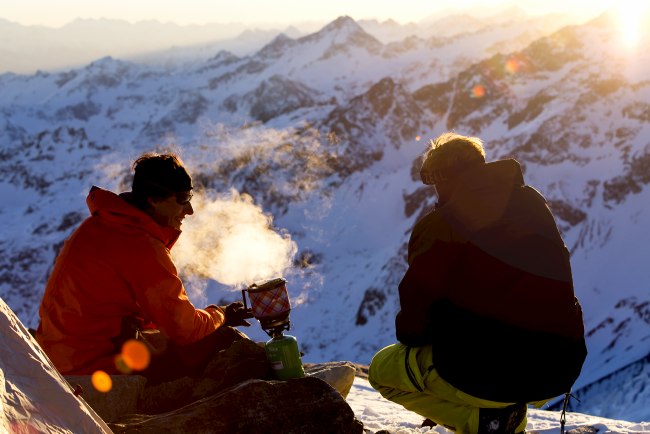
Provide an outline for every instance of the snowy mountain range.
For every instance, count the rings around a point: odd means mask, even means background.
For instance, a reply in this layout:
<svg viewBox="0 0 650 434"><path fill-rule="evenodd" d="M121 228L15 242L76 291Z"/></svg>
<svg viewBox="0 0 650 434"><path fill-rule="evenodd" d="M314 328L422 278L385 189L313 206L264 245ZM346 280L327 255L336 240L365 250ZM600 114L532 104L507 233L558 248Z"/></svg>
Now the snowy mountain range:
<svg viewBox="0 0 650 434"><path fill-rule="evenodd" d="M246 25L239 23L180 26L172 23L161 23L153 20L130 23L120 20L98 19L78 19L58 29L41 26L26 26L0 19L0 73L8 72L32 74L39 70L55 72L85 65L94 60L106 56L154 66L161 66L173 71L180 70L205 62L223 49L239 56L253 55L280 33L295 39L320 29L326 22L298 22L293 24L265 23ZM357 23L368 33L383 43L399 42L412 35L422 39L454 37L458 35L485 31L498 26L512 27L503 43L516 38L515 47L495 45L490 53L494 54L499 48L504 53L521 48L539 37L545 36L568 24L576 24L580 18L567 14L553 14L535 17L529 16L518 6L505 9L497 8L484 10L475 8L461 11L447 10L426 18L418 23L400 24L391 19L380 22L376 20L361 20ZM520 32L517 37L509 37L512 31Z"/></svg>
<svg viewBox="0 0 650 434"><path fill-rule="evenodd" d="M576 292L583 306L590 355L574 390L585 403L579 411L600 416L603 392L616 394L630 380L641 389L650 386L646 368L631 370L650 353L649 231L650 133L650 38L646 31L637 45L625 44L614 15L609 12L583 26L567 26L547 36L521 37L524 27L514 22L448 38L411 36L398 42L382 43L349 17L341 17L318 32L294 39L281 33L254 55L241 57L221 50L207 60L174 70L107 58L57 74L0 75L0 190L6 199L0 208L4 228L0 240L0 295L28 326L38 325L38 305L53 262L63 242L88 213L84 198L93 183L120 192L130 183L129 161L148 149L180 149L197 185L205 188L173 254L196 305L238 300L241 295L231 289L256 277L257 251L235 252L222 243L198 244L192 233L202 233L211 220L225 236L235 234L238 222L259 221L271 242L293 266L276 270L289 279L294 331L308 362L342 359L368 364L373 353L395 341L393 319L399 308L397 286L406 269L405 254L411 228L436 201L434 193L418 181L419 157L426 141L449 129L483 138L489 161L515 157L522 165L526 182L545 195L571 253ZM245 277L223 277L204 263L225 256L235 257ZM625 404L606 416L637 421L650 419L650 412ZM255 218L231 217L234 208L249 210ZM255 324L247 333L259 341L265 336Z"/></svg>

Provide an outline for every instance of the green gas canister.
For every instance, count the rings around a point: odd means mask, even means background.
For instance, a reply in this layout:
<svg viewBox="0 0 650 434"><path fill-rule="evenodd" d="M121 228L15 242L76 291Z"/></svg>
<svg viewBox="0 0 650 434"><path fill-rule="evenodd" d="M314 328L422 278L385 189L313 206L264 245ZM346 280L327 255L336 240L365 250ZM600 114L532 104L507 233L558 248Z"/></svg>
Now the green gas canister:
<svg viewBox="0 0 650 434"><path fill-rule="evenodd" d="M284 381L295 378L302 378L305 374L299 349L297 341L295 337L288 335L280 335L273 338L267 342L265 347L267 358L269 361L277 379Z"/></svg>

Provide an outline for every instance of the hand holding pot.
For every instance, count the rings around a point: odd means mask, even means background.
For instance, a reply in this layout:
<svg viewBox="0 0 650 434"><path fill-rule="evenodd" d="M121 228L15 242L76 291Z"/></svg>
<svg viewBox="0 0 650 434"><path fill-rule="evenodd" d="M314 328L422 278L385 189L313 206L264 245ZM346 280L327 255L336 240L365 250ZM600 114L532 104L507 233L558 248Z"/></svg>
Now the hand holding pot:
<svg viewBox="0 0 650 434"><path fill-rule="evenodd" d="M251 308L245 309L242 302L237 301L232 303L227 306L219 306L223 311L225 315L225 321L224 325L232 327L242 326L249 327L251 326L250 322L246 321L245 319L253 318L254 316Z"/></svg>

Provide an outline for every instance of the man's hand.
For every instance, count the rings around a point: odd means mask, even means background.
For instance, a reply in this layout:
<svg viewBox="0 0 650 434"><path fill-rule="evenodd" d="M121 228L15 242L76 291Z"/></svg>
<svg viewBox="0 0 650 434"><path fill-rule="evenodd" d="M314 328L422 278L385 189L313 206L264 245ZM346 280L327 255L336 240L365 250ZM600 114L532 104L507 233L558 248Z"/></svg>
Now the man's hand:
<svg viewBox="0 0 650 434"><path fill-rule="evenodd" d="M225 317L225 321L224 326L228 326L233 327L241 326L250 327L251 324L244 319L253 318L252 308L244 309L242 301L234 302L227 306L218 306L224 313ZM209 307L218 307L212 305Z"/></svg>

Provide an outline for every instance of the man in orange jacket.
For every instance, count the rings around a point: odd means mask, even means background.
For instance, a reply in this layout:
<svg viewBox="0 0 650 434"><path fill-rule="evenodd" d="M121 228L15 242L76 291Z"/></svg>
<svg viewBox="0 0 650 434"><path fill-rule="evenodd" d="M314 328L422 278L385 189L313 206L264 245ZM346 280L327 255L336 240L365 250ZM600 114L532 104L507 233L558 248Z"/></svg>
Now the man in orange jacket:
<svg viewBox="0 0 650 434"><path fill-rule="evenodd" d="M241 301L225 307L212 306L196 310L188 298L170 255L170 250L180 235L184 218L194 212L191 204L192 180L181 160L173 154L144 154L134 164L132 192L119 195L97 187L92 188L86 200L91 214L64 243L47 284L39 312L41 320L35 338L59 371L65 375L89 375L100 369L109 374L117 373L116 357L125 341L136 336L142 330L156 330L168 348L164 356L153 358L151 367L141 373L155 383L199 372L215 353L246 337L233 326L251 326L244 318L252 318L252 313L241 308Z"/></svg>

